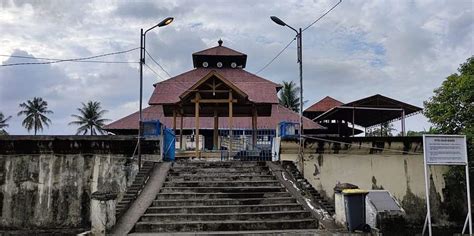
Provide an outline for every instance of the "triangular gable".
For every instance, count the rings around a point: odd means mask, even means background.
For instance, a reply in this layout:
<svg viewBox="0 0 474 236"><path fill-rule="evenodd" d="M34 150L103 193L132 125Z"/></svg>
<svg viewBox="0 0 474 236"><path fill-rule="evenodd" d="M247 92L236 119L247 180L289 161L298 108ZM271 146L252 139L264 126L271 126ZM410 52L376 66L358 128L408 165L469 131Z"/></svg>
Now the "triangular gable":
<svg viewBox="0 0 474 236"><path fill-rule="evenodd" d="M248 98L248 95L240 89L234 84L218 73L214 70L212 70L212 71L198 81L191 87L182 94L179 96L182 100L186 98L189 94L196 90L199 86L203 85L206 81L212 78L213 76L217 78L223 82L223 83L229 87L240 96L244 98Z"/></svg>

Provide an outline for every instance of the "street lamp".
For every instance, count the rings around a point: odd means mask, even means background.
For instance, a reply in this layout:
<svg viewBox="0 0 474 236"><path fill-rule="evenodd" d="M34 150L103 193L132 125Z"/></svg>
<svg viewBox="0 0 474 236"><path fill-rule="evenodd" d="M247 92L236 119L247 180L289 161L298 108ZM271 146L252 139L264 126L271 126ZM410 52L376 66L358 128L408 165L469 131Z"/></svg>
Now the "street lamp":
<svg viewBox="0 0 474 236"><path fill-rule="evenodd" d="M140 90L139 111L139 126L137 150L138 158L138 164L139 170L141 167L141 149L142 127L142 123L143 119L142 114L142 108L143 86L143 66L145 63L145 53L146 33L149 31L157 27L162 27L168 25L173 22L174 18L172 17L168 17L166 18L156 25L150 28L143 32L143 28L141 29L140 38L140 72Z"/></svg>
<svg viewBox="0 0 474 236"><path fill-rule="evenodd" d="M297 30L286 23L277 17L275 16L270 16L271 20L277 24L282 26L286 26L296 32L297 44L297 61L299 64L300 89L300 99L299 120L300 131L299 134L299 153L301 156L302 163L303 161L303 149L302 145L303 125L303 82L302 61L302 29ZM304 170L304 167L301 169Z"/></svg>

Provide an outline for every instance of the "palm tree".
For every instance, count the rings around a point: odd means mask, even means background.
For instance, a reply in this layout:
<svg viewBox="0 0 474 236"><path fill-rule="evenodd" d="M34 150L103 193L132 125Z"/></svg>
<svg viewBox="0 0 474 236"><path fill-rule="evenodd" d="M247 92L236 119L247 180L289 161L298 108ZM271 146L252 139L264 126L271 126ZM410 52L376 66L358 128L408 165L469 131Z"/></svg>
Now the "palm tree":
<svg viewBox="0 0 474 236"><path fill-rule="evenodd" d="M43 125L49 127L51 120L44 114L50 114L54 113L50 110L47 110L48 103L39 97L33 97L33 101L29 100L25 103L21 103L19 106L24 109L17 114L19 116L24 115L26 116L22 123L22 125L29 131L34 130L34 135L36 135L38 131L43 131Z"/></svg>
<svg viewBox="0 0 474 236"><path fill-rule="evenodd" d="M300 100L297 94L298 94L300 88L296 86L296 84L292 81L289 82L283 81L283 87L280 92L279 101L280 104L296 112L299 112Z"/></svg>
<svg viewBox="0 0 474 236"><path fill-rule="evenodd" d="M87 134L87 132L90 132L90 135L96 135L98 131L101 135L106 133L103 128L105 122L109 121L109 119L105 119L101 117L108 111L106 110L102 110L100 102L90 101L86 104L82 103L82 108L77 109L80 114L78 115L72 114L74 115L70 115L78 120L69 123L69 125L79 125L79 127L76 134Z"/></svg>
<svg viewBox="0 0 474 236"><path fill-rule="evenodd" d="M11 117L12 116L5 117L3 113L1 111L0 114L0 135L4 134L8 134L7 133L3 128L9 127L8 126L8 124L6 123Z"/></svg>

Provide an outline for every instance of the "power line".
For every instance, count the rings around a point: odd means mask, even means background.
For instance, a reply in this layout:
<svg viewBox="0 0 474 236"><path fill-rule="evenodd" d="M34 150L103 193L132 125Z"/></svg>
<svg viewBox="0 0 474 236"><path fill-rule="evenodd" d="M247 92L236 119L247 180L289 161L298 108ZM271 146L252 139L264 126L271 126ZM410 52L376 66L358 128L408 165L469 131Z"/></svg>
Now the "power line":
<svg viewBox="0 0 474 236"><path fill-rule="evenodd" d="M163 71L170 77L172 77L158 62L153 58L149 52L145 49L146 54L150 57L150 60L151 58L153 62L160 67L162 71Z"/></svg>
<svg viewBox="0 0 474 236"><path fill-rule="evenodd" d="M153 69L147 64L144 63L145 66L157 76L163 81L165 79L160 75Z"/></svg>
<svg viewBox="0 0 474 236"><path fill-rule="evenodd" d="M8 55L0 54L0 57L23 58L21 59L33 59L44 60L53 61L66 60L64 59L50 58L36 57L24 56L20 56ZM76 62L95 63L106 63L117 64L124 63L122 64L134 63L138 63L140 62L128 61L108 61L90 60L81 60L79 61L70 61L72 62Z"/></svg>
<svg viewBox="0 0 474 236"><path fill-rule="evenodd" d="M322 15L309 25L302 30L303 31L304 31L312 26L321 19L325 16L330 12L342 2L342 0L338 0L340 1L336 4L326 12Z"/></svg>
<svg viewBox="0 0 474 236"><path fill-rule="evenodd" d="M277 55L264 66L258 71L255 73L258 74L262 71L264 70L271 64L286 50L296 39L297 38L293 38Z"/></svg>
<svg viewBox="0 0 474 236"><path fill-rule="evenodd" d="M292 38L294 39L288 43L278 54L263 67L258 71L255 73L258 74L264 70L280 56L291 44L292 42L296 40L296 38ZM340 1L318 18L309 25L302 30L303 31L304 31L312 26L325 16L330 12L342 2L342 0L338 0Z"/></svg>
<svg viewBox="0 0 474 236"><path fill-rule="evenodd" d="M6 64L0 65L0 66L4 67L8 66L29 65L53 64L63 62L83 62L104 63L137 63L135 62L127 62L99 61L88 61L88 59L92 59L97 58L114 55L126 53L139 49L139 47L135 48L133 48L128 50L102 54L94 56L78 58L68 59L64 59L42 58L26 57L22 56L11 56L9 57L23 58L32 59L51 60L47 62L32 62L16 63ZM3 56L7 56L5 55L0 55Z"/></svg>

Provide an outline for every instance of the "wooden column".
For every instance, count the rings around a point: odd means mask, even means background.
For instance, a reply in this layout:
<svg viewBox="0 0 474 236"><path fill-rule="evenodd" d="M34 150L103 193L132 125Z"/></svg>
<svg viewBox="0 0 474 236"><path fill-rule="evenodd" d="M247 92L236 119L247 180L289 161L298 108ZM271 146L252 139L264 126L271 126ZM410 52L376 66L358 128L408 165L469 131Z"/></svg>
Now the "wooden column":
<svg viewBox="0 0 474 236"><path fill-rule="evenodd" d="M232 153L232 145L233 129L232 131L233 125L233 105L232 90L230 90L229 93L229 122L228 120L229 126L229 158L231 157Z"/></svg>
<svg viewBox="0 0 474 236"><path fill-rule="evenodd" d="M196 93L195 100L195 138L195 145L196 145L195 149L196 153L196 158L198 158L200 157L199 152L199 123L200 119L199 114L199 101L200 97L199 93Z"/></svg>
<svg viewBox="0 0 474 236"><path fill-rule="evenodd" d="M255 106L253 106L252 113L252 141L253 149L255 149L257 144L257 111Z"/></svg>
<svg viewBox="0 0 474 236"><path fill-rule="evenodd" d="M181 110L180 117L180 140L179 138L180 142L180 150L183 150L183 113Z"/></svg>
<svg viewBox="0 0 474 236"><path fill-rule="evenodd" d="M219 125L218 124L219 121L217 111L216 109L214 112L214 125L213 142L213 148L214 150L218 150L218 129Z"/></svg>
<svg viewBox="0 0 474 236"><path fill-rule="evenodd" d="M176 121L177 115L176 108L173 108L173 131L175 135L176 133Z"/></svg>

